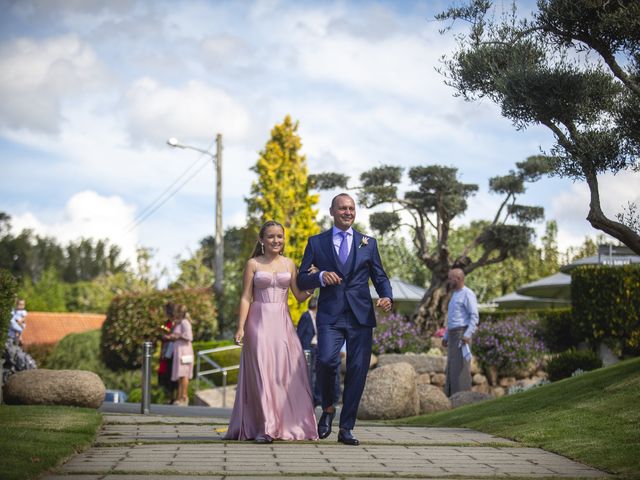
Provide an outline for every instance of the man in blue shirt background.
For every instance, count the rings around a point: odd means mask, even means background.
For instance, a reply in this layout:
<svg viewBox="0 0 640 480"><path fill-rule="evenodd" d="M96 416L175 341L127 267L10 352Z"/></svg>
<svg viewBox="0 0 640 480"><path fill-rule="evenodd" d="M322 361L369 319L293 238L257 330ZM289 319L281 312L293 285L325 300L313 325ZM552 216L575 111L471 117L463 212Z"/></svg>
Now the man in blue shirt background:
<svg viewBox="0 0 640 480"><path fill-rule="evenodd" d="M471 390L472 381L471 376L469 348L471 344L473 334L477 328L479 317L476 296L473 291L464 285L465 274L461 268L452 268L448 275L448 284L452 292L448 306L447 323L447 330L444 335L442 345L447 348L447 361L445 389L445 394L449 397L457 392ZM466 350L468 359L464 359Z"/></svg>

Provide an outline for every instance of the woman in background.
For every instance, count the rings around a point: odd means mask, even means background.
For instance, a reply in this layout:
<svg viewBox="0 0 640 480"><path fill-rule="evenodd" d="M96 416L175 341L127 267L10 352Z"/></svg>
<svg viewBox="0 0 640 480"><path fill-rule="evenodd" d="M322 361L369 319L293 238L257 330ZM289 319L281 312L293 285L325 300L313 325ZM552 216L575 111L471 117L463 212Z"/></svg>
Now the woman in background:
<svg viewBox="0 0 640 480"><path fill-rule="evenodd" d="M193 373L194 355L192 344L193 339L192 328L189 314L186 306L182 304L176 306L175 311L175 326L168 338L174 342L171 380L178 383L178 390L176 399L173 405L188 406L188 385Z"/></svg>

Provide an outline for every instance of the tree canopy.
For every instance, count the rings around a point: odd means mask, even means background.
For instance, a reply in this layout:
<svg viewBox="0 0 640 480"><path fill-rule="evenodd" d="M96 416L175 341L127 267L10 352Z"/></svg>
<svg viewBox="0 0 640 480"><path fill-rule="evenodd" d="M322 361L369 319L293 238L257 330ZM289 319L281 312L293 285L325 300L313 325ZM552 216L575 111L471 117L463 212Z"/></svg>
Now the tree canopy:
<svg viewBox="0 0 640 480"><path fill-rule="evenodd" d="M546 162L541 156L533 156L516 164L517 168L502 176L493 177L489 181L489 190L503 198L492 219L486 221L464 245L454 249L450 237L453 221L467 211L467 200L478 191L478 185L460 182L456 168L438 165L412 167L407 171L411 188L402 194L399 190L403 172L402 167L383 165L361 173L359 184L350 188L357 190L359 203L368 208L385 205L385 210L372 213L369 219L372 229L383 235L403 227L410 230L417 258L431 272L430 283L416 315L416 323L426 332L431 332L441 325L445 316L447 299L446 282L449 269L458 267L468 274L479 268L502 262L508 258L525 256L532 239L533 231L529 224L544 217L542 207L519 204L516 200L526 190L525 183L535 181L546 172ZM349 189L347 176L333 173L310 176L310 182L317 188L338 188Z"/></svg>
<svg viewBox="0 0 640 480"><path fill-rule="evenodd" d="M305 156L301 154L302 142L297 132L299 122L293 122L288 114L282 123L275 126L271 131L271 135L252 170L258 174L258 180L252 184L250 196L247 200L250 224L258 226L269 220L279 221L285 228L285 255L293 259L297 265L301 262L308 237L319 232L319 227L316 222L317 211L314 207L318 201L318 195L309 192L308 173ZM289 303L292 316L295 321L304 310L290 294Z"/></svg>
<svg viewBox="0 0 640 480"><path fill-rule="evenodd" d="M451 8L435 17L440 20L451 22L442 32L448 31L457 19L469 23L468 32L457 34L458 50L444 60L442 72L458 95L469 101L487 98L500 106L503 116L511 120L518 130L537 124L548 127L556 141L545 158L552 174L586 182L590 191L588 220L592 226L616 238L640 255L640 225L635 202L630 202L612 219L602 210L597 176L606 172L617 173L625 170L638 171L640 148L640 3L636 0L538 0L537 9L529 18L519 17L515 3L501 14L490 0L469 0L464 6Z"/></svg>

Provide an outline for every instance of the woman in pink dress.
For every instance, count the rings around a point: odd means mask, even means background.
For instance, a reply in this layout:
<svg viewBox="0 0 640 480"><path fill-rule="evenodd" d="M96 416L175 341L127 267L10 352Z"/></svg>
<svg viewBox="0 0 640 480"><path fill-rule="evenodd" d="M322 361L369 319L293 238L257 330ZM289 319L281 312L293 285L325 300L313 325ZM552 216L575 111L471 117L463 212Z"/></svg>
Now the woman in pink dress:
<svg viewBox="0 0 640 480"><path fill-rule="evenodd" d="M174 346L171 379L174 382L178 381L178 390L177 397L173 404L184 406L188 405L188 385L193 373L194 355L192 344L193 337L190 319L186 305L176 305L175 314L174 328L168 339L174 341Z"/></svg>
<svg viewBox="0 0 640 480"><path fill-rule="evenodd" d="M296 299L301 302L309 298L313 292L299 291L296 282L296 266L292 260L283 256L284 242L284 227L275 221L269 221L262 226L259 233L259 240L245 268L243 280L243 291L240 303L238 327L235 337L236 343L243 346L235 401L229 427L225 439L234 440L254 440L259 443L271 443L274 439L285 440L316 440L318 436L306 361L291 319L287 303L288 290L292 291Z"/></svg>

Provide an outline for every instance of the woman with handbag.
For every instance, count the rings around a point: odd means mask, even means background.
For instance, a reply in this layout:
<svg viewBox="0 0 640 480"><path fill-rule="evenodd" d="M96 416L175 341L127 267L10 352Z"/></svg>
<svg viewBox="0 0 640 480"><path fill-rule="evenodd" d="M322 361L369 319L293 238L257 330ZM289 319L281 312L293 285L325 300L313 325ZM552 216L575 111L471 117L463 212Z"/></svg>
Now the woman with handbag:
<svg viewBox="0 0 640 480"><path fill-rule="evenodd" d="M175 311L175 326L168 338L174 342L173 353L173 359L171 381L178 381L178 389L177 398L173 405L188 406L188 385L193 373L194 355L192 344L193 337L190 319L186 306L182 304L176 306Z"/></svg>

